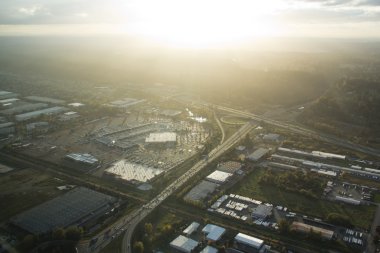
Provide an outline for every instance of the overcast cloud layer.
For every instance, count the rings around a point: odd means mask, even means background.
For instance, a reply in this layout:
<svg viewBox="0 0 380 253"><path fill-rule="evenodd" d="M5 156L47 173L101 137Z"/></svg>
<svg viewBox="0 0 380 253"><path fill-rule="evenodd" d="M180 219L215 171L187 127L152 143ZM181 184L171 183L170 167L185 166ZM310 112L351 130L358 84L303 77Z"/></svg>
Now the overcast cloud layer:
<svg viewBox="0 0 380 253"><path fill-rule="evenodd" d="M359 37L380 37L380 29L376 29L380 24L380 0L278 0L273 8L274 12L268 14L279 23L284 24L291 30L290 35L307 35L308 29L325 29L326 32L321 31L317 32L321 35L331 36L335 34L339 37L354 37L355 33L351 29L358 29L357 33ZM33 26L38 27L49 25L75 25L87 25L91 26L99 24L106 25L110 25L131 24L138 21L133 12L133 7L135 0L45 0L0 0L0 32L16 30L21 27ZM150 1L156 2L161 0L139 0L145 2L148 7Z"/></svg>

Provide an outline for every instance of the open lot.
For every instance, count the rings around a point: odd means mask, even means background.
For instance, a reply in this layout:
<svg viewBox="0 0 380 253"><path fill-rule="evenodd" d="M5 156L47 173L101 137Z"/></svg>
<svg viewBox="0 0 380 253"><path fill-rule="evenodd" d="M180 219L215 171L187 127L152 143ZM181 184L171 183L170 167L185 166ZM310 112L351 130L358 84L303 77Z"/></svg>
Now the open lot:
<svg viewBox="0 0 380 253"><path fill-rule="evenodd" d="M31 169L25 169L19 170L17 169L7 174L0 175L0 203L2 203L0 210L0 221L3 221L25 210L57 196L62 193L55 188L66 183L59 179L54 178Z"/></svg>
<svg viewBox="0 0 380 253"><path fill-rule="evenodd" d="M376 208L372 206L351 206L344 204L332 202L320 199L314 199L295 193L285 191L273 186L269 186L261 185L258 183L260 176L264 173L264 169L258 168L252 171L247 177L238 184L231 188L229 192L245 196L251 197L255 199L272 203L278 205L287 206L291 211L322 218L326 218L329 213L339 213L348 216L354 225L360 228L368 229L371 223L376 210Z"/></svg>

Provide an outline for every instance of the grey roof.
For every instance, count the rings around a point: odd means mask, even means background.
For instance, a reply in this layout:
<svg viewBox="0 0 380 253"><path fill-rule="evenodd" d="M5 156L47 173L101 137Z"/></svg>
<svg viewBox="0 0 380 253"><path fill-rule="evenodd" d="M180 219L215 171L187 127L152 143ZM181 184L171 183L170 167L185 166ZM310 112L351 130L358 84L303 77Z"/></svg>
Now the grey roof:
<svg viewBox="0 0 380 253"><path fill-rule="evenodd" d="M28 96L24 98L26 98L26 99L34 101L49 103L58 104L62 104L66 102L63 100L46 97L34 96Z"/></svg>
<svg viewBox="0 0 380 253"><path fill-rule="evenodd" d="M98 162L98 159L97 159L93 156L91 154L85 153L72 153L65 156L73 161L80 162L88 164L94 164Z"/></svg>
<svg viewBox="0 0 380 253"><path fill-rule="evenodd" d="M240 243L242 243L248 245L257 249L259 249L263 246L264 242L263 240L257 238L241 233L240 233L236 235L235 240L236 241Z"/></svg>
<svg viewBox="0 0 380 253"><path fill-rule="evenodd" d="M178 250L188 253L189 253L199 244L196 241L181 235L178 236L178 237L171 242L170 241L170 246Z"/></svg>
<svg viewBox="0 0 380 253"><path fill-rule="evenodd" d="M112 203L116 202L116 198L84 187L78 187L62 195L26 211L12 218L11 222L27 231L36 234L46 233L58 227L62 227L63 228L68 226L81 224L108 211Z"/></svg>
<svg viewBox="0 0 380 253"><path fill-rule="evenodd" d="M18 121L22 121L30 119L41 116L42 115L56 114L67 110L67 108L63 107L55 106L57 107L53 107L40 110L36 111L34 111L22 114L16 115L15 118Z"/></svg>
<svg viewBox="0 0 380 253"><path fill-rule="evenodd" d="M189 235L193 233L193 232L197 230L200 225L200 224L196 222L192 222L183 232L184 234Z"/></svg>
<svg viewBox="0 0 380 253"><path fill-rule="evenodd" d="M185 200L198 201L204 199L209 194L215 191L219 184L203 180L203 181L194 187L188 192L184 198Z"/></svg>
<svg viewBox="0 0 380 253"><path fill-rule="evenodd" d="M208 245L209 246L207 246L199 253L217 253L218 251L217 249Z"/></svg>
<svg viewBox="0 0 380 253"><path fill-rule="evenodd" d="M259 148L255 150L252 154L248 156L248 160L249 159L253 161L258 161L260 159L269 152L269 150L264 148Z"/></svg>
<svg viewBox="0 0 380 253"><path fill-rule="evenodd" d="M201 231L208 235L206 237L207 240L216 241L220 239L221 237L226 231L225 229L216 225L211 224L207 224Z"/></svg>

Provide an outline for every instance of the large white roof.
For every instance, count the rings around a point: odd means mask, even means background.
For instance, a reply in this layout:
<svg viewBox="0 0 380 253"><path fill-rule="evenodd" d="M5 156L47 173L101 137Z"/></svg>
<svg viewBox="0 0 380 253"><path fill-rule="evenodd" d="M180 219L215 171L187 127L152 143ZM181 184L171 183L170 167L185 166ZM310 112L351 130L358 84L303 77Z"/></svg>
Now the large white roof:
<svg viewBox="0 0 380 253"><path fill-rule="evenodd" d="M159 143L172 142L176 142L176 133L172 132L163 132L161 133L150 133L149 138L148 136L145 140L146 143Z"/></svg>
<svg viewBox="0 0 380 253"><path fill-rule="evenodd" d="M176 249L184 252L189 253L198 245L198 242L195 241L191 239L181 235L178 236L178 237L171 242L170 241L170 246Z"/></svg>
<svg viewBox="0 0 380 253"><path fill-rule="evenodd" d="M233 174L217 170L215 171L205 178L211 181L221 182L225 182L228 178L232 176Z"/></svg>
<svg viewBox="0 0 380 253"><path fill-rule="evenodd" d="M264 242L263 240L257 238L241 233L240 233L236 235L235 240L238 242L246 244L253 247L257 249L260 249L262 246Z"/></svg>

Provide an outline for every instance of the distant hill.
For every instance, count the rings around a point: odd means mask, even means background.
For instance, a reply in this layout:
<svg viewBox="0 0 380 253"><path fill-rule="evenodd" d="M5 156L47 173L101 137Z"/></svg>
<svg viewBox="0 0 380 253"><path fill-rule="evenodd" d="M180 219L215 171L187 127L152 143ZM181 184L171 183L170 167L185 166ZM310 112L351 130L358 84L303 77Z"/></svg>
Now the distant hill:
<svg viewBox="0 0 380 253"><path fill-rule="evenodd" d="M332 87L320 98L300 115L299 120L303 123L318 129L324 130L338 135L347 137L350 139L374 146L380 147L380 82L376 82L357 79L350 79L348 80L342 80Z"/></svg>

